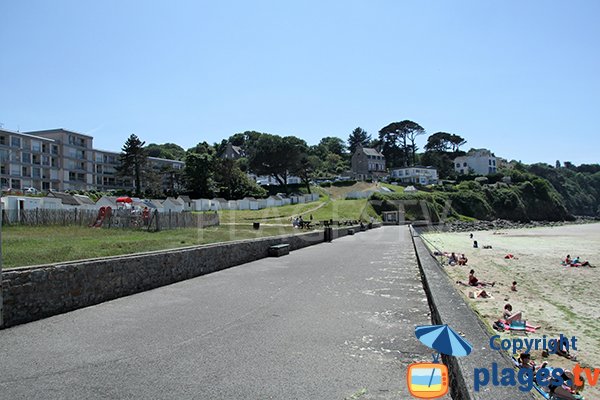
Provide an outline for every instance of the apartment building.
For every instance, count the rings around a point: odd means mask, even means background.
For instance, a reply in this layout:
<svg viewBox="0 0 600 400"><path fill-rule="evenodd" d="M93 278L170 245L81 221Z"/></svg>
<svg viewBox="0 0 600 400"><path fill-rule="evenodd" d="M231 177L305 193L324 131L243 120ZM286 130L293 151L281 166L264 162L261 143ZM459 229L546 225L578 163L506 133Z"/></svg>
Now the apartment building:
<svg viewBox="0 0 600 400"><path fill-rule="evenodd" d="M61 178L60 171L62 166L61 162L60 147L52 138L0 129L0 185L2 189L11 189L22 190L33 187L39 190L61 190Z"/></svg>
<svg viewBox="0 0 600 400"><path fill-rule="evenodd" d="M118 176L117 169L120 164L119 152L101 150L93 148L93 137L79 132L63 129L56 129L25 132L16 132L0 128L0 177L1 189L25 190L32 187L39 191L92 190L106 191L113 190L130 190L135 187L132 179ZM160 175L163 190L182 190L177 173L185 167L184 162L153 157L148 157L149 166Z"/></svg>

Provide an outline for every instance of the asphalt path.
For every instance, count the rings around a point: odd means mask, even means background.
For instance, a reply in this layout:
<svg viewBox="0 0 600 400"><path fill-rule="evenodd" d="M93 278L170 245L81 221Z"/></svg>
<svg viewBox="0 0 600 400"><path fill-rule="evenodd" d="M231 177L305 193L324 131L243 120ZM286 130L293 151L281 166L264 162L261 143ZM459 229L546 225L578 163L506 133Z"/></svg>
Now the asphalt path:
<svg viewBox="0 0 600 400"><path fill-rule="evenodd" d="M57 316L0 331L0 399L410 399L405 383L407 365L415 361L431 361L431 352L414 338L414 325L431 324L429 312L408 230L404 227L384 227L293 252L288 256L264 259L186 281Z"/></svg>

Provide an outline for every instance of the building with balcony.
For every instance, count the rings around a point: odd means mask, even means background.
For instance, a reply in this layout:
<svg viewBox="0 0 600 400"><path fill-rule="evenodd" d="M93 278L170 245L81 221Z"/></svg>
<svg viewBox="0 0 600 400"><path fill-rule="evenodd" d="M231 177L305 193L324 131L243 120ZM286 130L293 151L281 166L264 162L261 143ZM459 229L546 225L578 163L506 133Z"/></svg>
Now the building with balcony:
<svg viewBox="0 0 600 400"><path fill-rule="evenodd" d="M0 129L0 184L3 190L13 189L18 190L24 190L32 187L39 190L59 189L61 182L60 172L62 163L59 144L53 139L36 135Z"/></svg>
<svg viewBox="0 0 600 400"><path fill-rule="evenodd" d="M437 184L439 181L437 168L429 166L411 166L413 167L400 168L392 170L389 176L393 179L405 183L412 183L424 185Z"/></svg>
<svg viewBox="0 0 600 400"><path fill-rule="evenodd" d="M0 128L0 182L3 191L24 191L32 187L36 191L97 190L101 191L120 190L132 190L134 186L133 178L119 176L117 172L120 164L120 152L93 149L93 137L79 132L60 128L27 132L16 132ZM177 191L181 190L180 173L186 165L181 161L148 157L149 167L159 174L163 190Z"/></svg>

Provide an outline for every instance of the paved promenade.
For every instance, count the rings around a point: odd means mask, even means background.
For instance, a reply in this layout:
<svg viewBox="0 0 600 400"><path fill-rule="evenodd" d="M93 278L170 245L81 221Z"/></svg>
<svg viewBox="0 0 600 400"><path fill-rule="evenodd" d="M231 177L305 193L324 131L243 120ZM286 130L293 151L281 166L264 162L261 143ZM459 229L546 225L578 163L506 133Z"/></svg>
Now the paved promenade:
<svg viewBox="0 0 600 400"><path fill-rule="evenodd" d="M384 227L293 252L289 256L265 259L143 293L39 321L0 331L0 399L338 399L410 399L405 386L406 365L414 361L429 361L432 353L414 338L414 325L430 324L429 312L408 230L404 227Z"/></svg>

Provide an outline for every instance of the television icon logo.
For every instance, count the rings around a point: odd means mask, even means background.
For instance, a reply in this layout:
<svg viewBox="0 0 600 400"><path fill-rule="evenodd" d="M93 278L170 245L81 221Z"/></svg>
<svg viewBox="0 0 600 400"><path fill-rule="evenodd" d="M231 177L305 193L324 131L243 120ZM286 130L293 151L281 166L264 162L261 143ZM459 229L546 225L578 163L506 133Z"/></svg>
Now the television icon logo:
<svg viewBox="0 0 600 400"><path fill-rule="evenodd" d="M408 366L407 377L407 386L411 395L416 398L423 399L430 399L442 397L447 394L449 385L448 372L446 365L439 363L413 363Z"/></svg>

